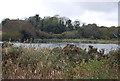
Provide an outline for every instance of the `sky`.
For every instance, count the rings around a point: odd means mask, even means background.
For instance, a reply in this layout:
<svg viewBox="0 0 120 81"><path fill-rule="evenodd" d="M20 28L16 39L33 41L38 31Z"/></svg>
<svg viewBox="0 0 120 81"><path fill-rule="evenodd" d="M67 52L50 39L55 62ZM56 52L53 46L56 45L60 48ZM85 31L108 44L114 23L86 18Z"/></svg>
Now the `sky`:
<svg viewBox="0 0 120 81"><path fill-rule="evenodd" d="M18 19L23 19L27 18L31 16L34 16L35 14L39 14L39 16L43 18L45 16L51 16L58 15L70 18L73 21L77 19L81 21L81 23L84 23L89 24L95 23L99 26L108 26L106 27L114 26L118 26L118 0L0 0L0 8L1 12L0 13L0 21L1 21L6 18L15 19L20 18Z"/></svg>

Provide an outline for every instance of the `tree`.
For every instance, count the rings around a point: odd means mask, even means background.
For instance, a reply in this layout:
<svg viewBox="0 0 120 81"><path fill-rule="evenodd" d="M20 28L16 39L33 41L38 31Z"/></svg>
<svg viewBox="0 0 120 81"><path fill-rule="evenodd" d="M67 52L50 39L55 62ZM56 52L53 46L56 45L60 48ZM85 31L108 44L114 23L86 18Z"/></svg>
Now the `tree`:
<svg viewBox="0 0 120 81"><path fill-rule="evenodd" d="M97 38L99 36L97 36L99 31L98 30L98 26L95 24L87 24L89 25L84 25L86 26L82 27L82 37L89 38Z"/></svg>
<svg viewBox="0 0 120 81"><path fill-rule="evenodd" d="M65 31L65 27L64 23L61 19L54 16L55 17L45 18L43 20L43 31L49 32L50 33L59 34Z"/></svg>
<svg viewBox="0 0 120 81"><path fill-rule="evenodd" d="M76 30L80 28L80 21L79 20L75 20L74 23L74 29L76 29Z"/></svg>
<svg viewBox="0 0 120 81"><path fill-rule="evenodd" d="M69 31L74 29L72 23L71 24L72 21L70 19L66 21L66 30Z"/></svg>
<svg viewBox="0 0 120 81"><path fill-rule="evenodd" d="M42 20L41 22L42 18L41 19L37 13L36 15L28 18L27 20L36 28L40 30L41 30L42 26L41 28L42 24Z"/></svg>
<svg viewBox="0 0 120 81"><path fill-rule="evenodd" d="M11 20L9 18L5 18L2 22L2 26L3 25L8 21Z"/></svg>

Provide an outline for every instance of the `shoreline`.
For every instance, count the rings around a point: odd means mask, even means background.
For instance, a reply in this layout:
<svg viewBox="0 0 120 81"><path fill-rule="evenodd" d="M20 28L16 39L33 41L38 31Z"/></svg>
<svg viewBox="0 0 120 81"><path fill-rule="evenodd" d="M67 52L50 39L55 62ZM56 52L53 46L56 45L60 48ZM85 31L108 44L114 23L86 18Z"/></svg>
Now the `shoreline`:
<svg viewBox="0 0 120 81"><path fill-rule="evenodd" d="M44 43L56 42L60 43L61 42L67 42L80 43L85 43L98 44L120 44L120 42L117 40L98 40L92 39L94 40L90 39L35 39L35 42Z"/></svg>
<svg viewBox="0 0 120 81"><path fill-rule="evenodd" d="M98 44L120 44L119 40L114 39L110 40L104 40L100 39L102 40L98 39L36 39L32 42L25 42L13 41L10 43L63 43L61 42L69 43L85 43ZM4 41L0 41L0 43L6 42ZM8 42L10 41L5 41Z"/></svg>

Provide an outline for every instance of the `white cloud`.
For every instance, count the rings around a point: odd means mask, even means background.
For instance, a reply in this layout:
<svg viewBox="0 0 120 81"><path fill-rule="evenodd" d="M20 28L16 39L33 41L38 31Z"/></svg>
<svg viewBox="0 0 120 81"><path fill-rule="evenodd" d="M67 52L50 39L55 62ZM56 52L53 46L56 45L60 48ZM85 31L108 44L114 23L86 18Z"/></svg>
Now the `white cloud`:
<svg viewBox="0 0 120 81"><path fill-rule="evenodd" d="M5 17L13 18L17 18L28 17L28 16L36 14L38 11L43 11L44 12L45 11L41 5L42 5L40 1L36 0L4 0L1 2L0 9L1 11L0 18L7 18Z"/></svg>
<svg viewBox="0 0 120 81"><path fill-rule="evenodd" d="M65 16L68 17L73 20L78 19L79 19L83 22L90 23L96 23L96 24L109 26L113 25L117 26L118 16L117 7L117 3L113 4L115 3L109 5L103 4L102 3L104 3L104 1L113 2L118 2L118 0L101 0L95 1L97 0L89 0L89 2L92 1L90 4L92 3L92 5L90 5L86 4L88 0L0 0L0 11L1 9L0 16L0 21L5 18L15 19L18 18L23 18L35 15L35 14L39 14L41 17L48 16L52 16L57 14L61 16ZM85 4L81 4L80 2L86 2ZM100 1L102 5L98 5L100 6L96 5L99 4ZM93 1L97 2L98 2L99 3L93 3L95 2Z"/></svg>
<svg viewBox="0 0 120 81"><path fill-rule="evenodd" d="M92 12L88 11L84 11L86 12L81 16L78 18L83 22L84 22L88 24L89 23L95 23L99 25L100 27L101 25L108 26L113 26L113 25L117 26L118 24L117 20L118 16L118 14L116 13L109 13L107 14L103 12L98 12L90 11Z"/></svg>

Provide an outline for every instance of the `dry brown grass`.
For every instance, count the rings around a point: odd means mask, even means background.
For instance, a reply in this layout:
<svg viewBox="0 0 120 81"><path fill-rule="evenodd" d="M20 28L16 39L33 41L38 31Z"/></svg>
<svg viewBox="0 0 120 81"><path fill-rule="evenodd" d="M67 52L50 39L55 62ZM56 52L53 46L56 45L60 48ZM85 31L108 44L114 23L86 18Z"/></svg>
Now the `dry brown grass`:
<svg viewBox="0 0 120 81"><path fill-rule="evenodd" d="M84 77L73 75L78 73L73 70L78 68L76 67L79 67L83 61L84 58L86 58L82 56L87 53L87 52L81 49L76 49L80 51L79 55L80 54L82 55L78 56L78 53L77 56L78 58L71 57L72 55L72 53L70 54L65 55L64 51L68 51L66 50L61 49L63 48L58 47L51 50L52 49L37 49L37 50L33 48L29 47L30 48L19 47L15 47L7 43L4 45L2 45L2 52L3 56L2 63L2 72L3 70L2 78L5 79L65 79L82 78L86 78L88 77ZM103 76L100 74L101 72L96 67L97 67L101 68L100 64L103 64L102 61L94 60L93 58L93 63L89 62L86 62L86 65L82 64L83 69L79 69L78 71L82 71L86 72L83 74L87 74L87 72L85 68L87 67L87 69L92 68L93 68L93 71L90 71L91 74L94 74L94 78L98 78L102 79L108 78L106 79L112 78L116 78L117 74L114 72L115 68L113 66L112 69L114 70L111 70L111 66L109 70L108 65L110 64L106 64L104 69L109 71L111 72L105 74L103 73L107 71L104 71L102 72L105 76ZM94 73L94 67L95 69L95 71L99 71L99 74L100 75L95 74ZM109 76L110 73L111 73L113 73L110 75L116 75L114 76ZM105 60L104 57L102 60L108 61L109 60ZM72 52L76 50L75 48ZM73 53L74 55L77 52ZM92 77L89 77L90 80ZM108 58L112 58L111 56ZM83 54L80 53L84 53L85 54ZM89 57L88 57L89 59L91 58ZM117 53L119 54L118 51ZM75 72L76 72L76 73L72 73ZM115 51L114 53L116 53ZM110 62L106 62L108 63ZM79 60L80 59L82 60ZM95 65L97 66L94 66Z"/></svg>

